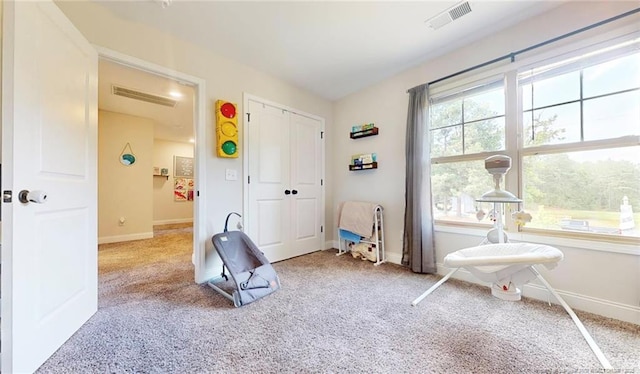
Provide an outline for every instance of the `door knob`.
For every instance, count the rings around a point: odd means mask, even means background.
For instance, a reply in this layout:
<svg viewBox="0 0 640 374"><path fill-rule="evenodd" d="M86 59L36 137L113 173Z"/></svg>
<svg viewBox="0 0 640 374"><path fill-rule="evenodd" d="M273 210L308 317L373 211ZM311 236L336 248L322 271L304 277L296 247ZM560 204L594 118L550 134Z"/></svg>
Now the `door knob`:
<svg viewBox="0 0 640 374"><path fill-rule="evenodd" d="M39 190L30 191L26 190L22 190L19 194L19 201L26 204L30 202L42 204L47 200L47 193L43 191Z"/></svg>
<svg viewBox="0 0 640 374"><path fill-rule="evenodd" d="M286 190L284 191L285 195L288 195L292 192L290 190Z"/></svg>
<svg viewBox="0 0 640 374"><path fill-rule="evenodd" d="M292 189L292 194L295 195L299 192L298 191L294 189L293 191Z"/></svg>

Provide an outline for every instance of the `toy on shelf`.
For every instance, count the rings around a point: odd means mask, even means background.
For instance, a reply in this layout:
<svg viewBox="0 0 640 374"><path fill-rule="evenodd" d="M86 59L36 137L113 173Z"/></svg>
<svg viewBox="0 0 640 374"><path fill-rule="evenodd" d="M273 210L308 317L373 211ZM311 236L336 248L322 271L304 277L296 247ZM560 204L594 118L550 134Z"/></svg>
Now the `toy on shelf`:
<svg viewBox="0 0 640 374"><path fill-rule="evenodd" d="M368 123L368 124L352 126L350 137L352 139L360 138L369 136L378 135L379 131L378 127L375 127L374 123Z"/></svg>
<svg viewBox="0 0 640 374"><path fill-rule="evenodd" d="M366 154L357 154L352 156L351 163L349 166L349 170L357 170L372 169L376 169L378 165L377 164L377 153L368 153Z"/></svg>

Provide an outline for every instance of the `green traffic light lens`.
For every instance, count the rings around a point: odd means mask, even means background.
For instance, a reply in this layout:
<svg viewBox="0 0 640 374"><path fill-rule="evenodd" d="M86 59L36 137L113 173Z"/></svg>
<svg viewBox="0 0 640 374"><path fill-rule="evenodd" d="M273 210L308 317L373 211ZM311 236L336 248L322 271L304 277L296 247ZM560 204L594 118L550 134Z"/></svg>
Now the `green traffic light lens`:
<svg viewBox="0 0 640 374"><path fill-rule="evenodd" d="M231 141L227 141L223 143L221 147L223 152L228 155L232 155L236 153L237 148L235 143Z"/></svg>

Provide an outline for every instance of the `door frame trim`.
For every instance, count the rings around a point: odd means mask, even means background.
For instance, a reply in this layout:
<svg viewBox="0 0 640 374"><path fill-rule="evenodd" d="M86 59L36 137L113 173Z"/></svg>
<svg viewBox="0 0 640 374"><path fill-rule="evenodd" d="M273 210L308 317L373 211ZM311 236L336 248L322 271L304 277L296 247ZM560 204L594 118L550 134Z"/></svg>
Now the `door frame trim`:
<svg viewBox="0 0 640 374"><path fill-rule="evenodd" d="M242 174L244 178L243 183L243 222L245 226L245 231L249 231L248 223L250 214L249 209L249 188L248 184L249 168L249 139L248 135L249 131L247 117L249 105L249 101L254 101L313 119L317 120L321 122L321 131L326 135L325 122L325 118L293 108L286 105L274 102L243 91L243 137L242 142L243 172ZM323 226L326 226L325 215L326 195L325 197L326 185L325 162L326 155L325 146L325 142L321 141L321 178L324 182L321 191L322 204L320 220ZM325 249L326 227L321 233L321 249Z"/></svg>
<svg viewBox="0 0 640 374"><path fill-rule="evenodd" d="M124 65L132 68L186 83L193 86L195 95L194 101L195 105L194 112L194 151L195 159L194 174L195 178L194 185L196 193L193 223L194 228L192 261L195 266L195 282L199 284L207 281L206 277L205 260L206 250L205 245L207 240L205 224L206 218L206 173L206 83L204 79L193 76L103 47L94 45L100 59L106 60Z"/></svg>

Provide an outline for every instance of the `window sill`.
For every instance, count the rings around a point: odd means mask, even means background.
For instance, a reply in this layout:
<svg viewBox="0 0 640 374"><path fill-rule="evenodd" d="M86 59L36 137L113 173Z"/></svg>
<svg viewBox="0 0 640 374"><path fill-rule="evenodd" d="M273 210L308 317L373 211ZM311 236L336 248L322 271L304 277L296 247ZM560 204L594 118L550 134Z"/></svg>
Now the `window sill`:
<svg viewBox="0 0 640 374"><path fill-rule="evenodd" d="M598 251L624 254L640 256L640 245L632 243L633 239L629 240L629 243L624 243L605 240L608 238L586 239L583 237L564 235L560 236L549 234L545 232L507 232L511 240L521 242L530 242L544 244L554 246L560 246ZM486 235L488 229L469 226L435 223L435 232L451 233L472 236L477 236L480 242Z"/></svg>

